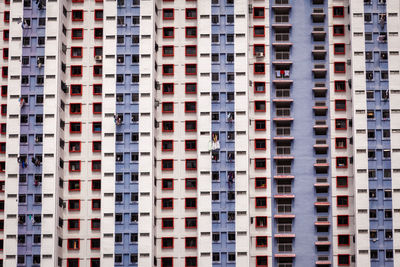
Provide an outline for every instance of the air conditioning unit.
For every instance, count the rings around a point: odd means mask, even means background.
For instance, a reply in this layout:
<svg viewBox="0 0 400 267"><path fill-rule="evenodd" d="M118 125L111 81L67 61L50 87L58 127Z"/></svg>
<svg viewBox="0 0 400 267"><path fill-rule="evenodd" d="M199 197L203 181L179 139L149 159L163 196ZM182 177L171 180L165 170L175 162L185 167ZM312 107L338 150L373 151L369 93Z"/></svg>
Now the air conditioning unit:
<svg viewBox="0 0 400 267"><path fill-rule="evenodd" d="M256 57L264 57L264 53L262 52L256 52Z"/></svg>
<svg viewBox="0 0 400 267"><path fill-rule="evenodd" d="M95 55L95 60L98 61L102 61L102 56L97 55L96 57Z"/></svg>

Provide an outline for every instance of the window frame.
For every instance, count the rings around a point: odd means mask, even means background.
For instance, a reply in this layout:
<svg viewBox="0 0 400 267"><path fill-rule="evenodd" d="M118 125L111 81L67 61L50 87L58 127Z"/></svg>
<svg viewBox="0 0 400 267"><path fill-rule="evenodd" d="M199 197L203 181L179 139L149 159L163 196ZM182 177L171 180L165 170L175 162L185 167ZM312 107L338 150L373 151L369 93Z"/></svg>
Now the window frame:
<svg viewBox="0 0 400 267"><path fill-rule="evenodd" d="M162 142L161 147L161 151L164 152L169 152L174 151L174 140L172 139L165 139L160 142ZM172 146L170 149L168 149L164 148L163 143L166 142L171 142Z"/></svg>
<svg viewBox="0 0 400 267"><path fill-rule="evenodd" d="M333 52L334 50L334 55L345 55L346 53L346 44L344 43L334 43L334 47ZM336 46L337 46L339 45L343 45L344 47L344 52L336 52Z"/></svg>
<svg viewBox="0 0 400 267"><path fill-rule="evenodd" d="M71 39L74 40L83 40L84 38L84 29L82 28L72 28L71 31ZM77 30L81 31L82 35L81 37L74 37L74 32L77 31L79 31Z"/></svg>
<svg viewBox="0 0 400 267"><path fill-rule="evenodd" d="M71 21L74 22L80 22L84 21L84 10L82 9L72 9L71 12ZM74 17L74 12L78 12L78 11L82 12L82 18L77 19L75 18Z"/></svg>
<svg viewBox="0 0 400 267"><path fill-rule="evenodd" d="M197 55L197 45L185 45L185 56L190 57L196 57ZM189 54L187 48L195 48L196 52L193 54Z"/></svg>
<svg viewBox="0 0 400 267"><path fill-rule="evenodd" d="M185 38L190 38L192 39L197 38L197 27L195 26L186 26L185 29ZM189 35L188 31L190 30L194 30L193 29L196 31L195 35Z"/></svg>
<svg viewBox="0 0 400 267"><path fill-rule="evenodd" d="M253 28L253 37L265 37L265 25L254 25ZM260 28L262 27L264 31L264 33L262 34L256 34L256 28Z"/></svg>
<svg viewBox="0 0 400 267"><path fill-rule="evenodd" d="M163 8L162 11L162 19L165 20L174 20L175 15L175 11L174 8ZM166 17L165 15L165 11L171 11L172 9L172 17Z"/></svg>

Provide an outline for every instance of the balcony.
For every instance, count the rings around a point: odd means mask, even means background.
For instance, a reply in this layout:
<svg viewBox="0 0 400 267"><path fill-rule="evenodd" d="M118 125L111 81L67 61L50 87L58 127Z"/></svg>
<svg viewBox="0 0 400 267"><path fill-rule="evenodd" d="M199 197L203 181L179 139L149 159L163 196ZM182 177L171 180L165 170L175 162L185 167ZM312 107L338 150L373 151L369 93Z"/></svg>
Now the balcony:
<svg viewBox="0 0 400 267"><path fill-rule="evenodd" d="M322 27L314 27L312 33L311 32L314 41L325 41L326 33L325 29Z"/></svg>
<svg viewBox="0 0 400 267"><path fill-rule="evenodd" d="M293 250L293 244L291 243L279 243L277 244L278 250L278 252L282 253L283 252L287 253L288 252L292 252Z"/></svg>
<svg viewBox="0 0 400 267"><path fill-rule="evenodd" d="M324 64L316 64L312 70L313 74L315 79L322 79L326 77L327 71L327 70Z"/></svg>
<svg viewBox="0 0 400 267"><path fill-rule="evenodd" d="M291 175L291 165L277 165L276 167L277 171L277 175Z"/></svg>
<svg viewBox="0 0 400 267"><path fill-rule="evenodd" d="M313 185L316 187L329 187L330 185L328 181L328 178L322 177L317 177L316 179L316 183Z"/></svg>
<svg viewBox="0 0 400 267"><path fill-rule="evenodd" d="M281 234L290 233L292 232L292 224L290 223L277 223L277 233Z"/></svg>
<svg viewBox="0 0 400 267"><path fill-rule="evenodd" d="M316 121L313 127L316 135L325 135L327 134L328 126L326 122L326 120L316 120Z"/></svg>
<svg viewBox="0 0 400 267"><path fill-rule="evenodd" d="M277 11L289 11L291 8L291 4L290 6L289 0L275 0L272 6L272 10L273 9Z"/></svg>
<svg viewBox="0 0 400 267"><path fill-rule="evenodd" d="M317 161L314 164L314 168L315 168L317 173L327 173L329 166L329 164L326 158L320 158L315 160Z"/></svg>
<svg viewBox="0 0 400 267"><path fill-rule="evenodd" d="M313 8L313 10L311 14L311 18L312 16L313 23L323 23L325 18L325 13L323 8Z"/></svg>
<svg viewBox="0 0 400 267"><path fill-rule="evenodd" d="M326 141L326 139L317 139L315 145L314 143L314 147L313 145L316 154L327 154L327 153L329 146Z"/></svg>
<svg viewBox="0 0 400 267"><path fill-rule="evenodd" d="M318 258L316 262L317 267L324 267L331 266L331 262L329 258L329 256L318 256Z"/></svg>
<svg viewBox="0 0 400 267"><path fill-rule="evenodd" d="M285 14L275 14L274 19L272 26L274 28L284 29L288 29L291 28L292 25L289 22L290 17L288 13L289 12L281 12Z"/></svg>
<svg viewBox="0 0 400 267"><path fill-rule="evenodd" d="M314 115L317 116L326 116L328 108L325 101L316 101L314 106L313 107Z"/></svg>
<svg viewBox="0 0 400 267"><path fill-rule="evenodd" d="M326 51L325 46L321 45L315 45L312 51L314 61L315 60L325 60L326 55L327 53L327 49Z"/></svg>
<svg viewBox="0 0 400 267"><path fill-rule="evenodd" d="M276 149L276 155L274 157L275 160L282 159L291 160L295 158L291 155L291 147L289 146L278 146Z"/></svg>
<svg viewBox="0 0 400 267"><path fill-rule="evenodd" d="M276 207L278 213L280 214L284 213L282 214L287 214L292 212L292 205L290 204L277 204Z"/></svg>
<svg viewBox="0 0 400 267"><path fill-rule="evenodd" d="M275 112L275 116L277 116L272 119L275 121L291 121L294 119L291 116L291 111L290 107L278 107L280 108L276 108Z"/></svg>
<svg viewBox="0 0 400 267"><path fill-rule="evenodd" d="M316 206L330 206L330 204L327 197L317 197L317 199L315 203L313 204Z"/></svg>

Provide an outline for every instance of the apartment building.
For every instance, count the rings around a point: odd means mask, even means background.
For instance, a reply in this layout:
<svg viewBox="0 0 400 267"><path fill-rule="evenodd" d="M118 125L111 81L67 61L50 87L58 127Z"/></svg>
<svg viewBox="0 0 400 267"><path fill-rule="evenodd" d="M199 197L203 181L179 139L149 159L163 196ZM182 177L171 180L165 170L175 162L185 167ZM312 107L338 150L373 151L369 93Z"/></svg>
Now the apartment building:
<svg viewBox="0 0 400 267"><path fill-rule="evenodd" d="M74 267L129 266L193 267L198 266L250 266L254 267L331 266L395 267L400 265L400 88L400 2L393 0L49 0L0 0L0 266L49 266Z"/></svg>

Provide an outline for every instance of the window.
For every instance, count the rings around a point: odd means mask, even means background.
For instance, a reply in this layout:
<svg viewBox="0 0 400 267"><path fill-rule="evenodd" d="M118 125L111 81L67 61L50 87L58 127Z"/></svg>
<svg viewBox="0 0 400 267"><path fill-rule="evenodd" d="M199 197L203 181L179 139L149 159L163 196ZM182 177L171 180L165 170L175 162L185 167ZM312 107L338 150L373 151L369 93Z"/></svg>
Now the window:
<svg viewBox="0 0 400 267"><path fill-rule="evenodd" d="M171 257L165 257L161 258L161 267L173 267L173 258Z"/></svg>
<svg viewBox="0 0 400 267"><path fill-rule="evenodd" d="M94 38L97 39L102 39L103 37L103 28L94 28Z"/></svg>
<svg viewBox="0 0 400 267"><path fill-rule="evenodd" d="M163 94L173 94L174 92L174 84L172 83L163 83L162 86L162 90Z"/></svg>
<svg viewBox="0 0 400 267"><path fill-rule="evenodd" d="M254 63L254 74L265 74L265 63Z"/></svg>
<svg viewBox="0 0 400 267"><path fill-rule="evenodd" d="M102 84L93 84L93 95L101 95L102 91Z"/></svg>
<svg viewBox="0 0 400 267"><path fill-rule="evenodd" d="M8 30L3 30L3 39L4 41L8 41L9 39L9 30L7 29Z"/></svg>
<svg viewBox="0 0 400 267"><path fill-rule="evenodd" d="M189 101L185 102L185 112L188 113L195 113L196 111L196 102L192 101L194 102L187 102Z"/></svg>
<svg viewBox="0 0 400 267"><path fill-rule="evenodd" d="M79 161L69 161L69 171L72 172L80 172L81 164L81 162Z"/></svg>
<svg viewBox="0 0 400 267"><path fill-rule="evenodd" d="M71 77L81 77L82 75L82 66L80 65L71 65Z"/></svg>
<svg viewBox="0 0 400 267"><path fill-rule="evenodd" d="M342 6L334 6L333 9L333 17L344 17L344 7Z"/></svg>
<svg viewBox="0 0 400 267"><path fill-rule="evenodd" d="M267 267L268 265L268 257L266 256L256 256L256 267Z"/></svg>
<svg viewBox="0 0 400 267"><path fill-rule="evenodd" d="M165 8L162 10L163 20L174 20L174 9L170 8Z"/></svg>
<svg viewBox="0 0 400 267"><path fill-rule="evenodd" d="M343 43L335 43L334 46L334 54L345 54L345 44Z"/></svg>
<svg viewBox="0 0 400 267"><path fill-rule="evenodd" d="M174 122L172 121L162 121L162 132L173 132L174 130Z"/></svg>
<svg viewBox="0 0 400 267"><path fill-rule="evenodd" d="M346 86L345 81L334 81L335 92L345 92L346 90Z"/></svg>
<svg viewBox="0 0 400 267"><path fill-rule="evenodd" d="M80 209L80 200L76 199L71 199L73 200L68 200L68 210L71 211L79 211Z"/></svg>
<svg viewBox="0 0 400 267"><path fill-rule="evenodd" d="M266 120L256 120L254 121L255 125L255 131L265 131L266 129Z"/></svg>
<svg viewBox="0 0 400 267"><path fill-rule="evenodd" d="M71 31L71 38L74 39L83 39L84 33L83 34L83 29L81 28L73 28Z"/></svg>
<svg viewBox="0 0 400 267"><path fill-rule="evenodd" d="M346 176L337 176L336 179L336 187L341 188L347 188L348 186L348 177Z"/></svg>
<svg viewBox="0 0 400 267"><path fill-rule="evenodd" d="M102 65L94 65L93 68L93 75L94 77L99 76L103 75L102 74Z"/></svg>
<svg viewBox="0 0 400 267"><path fill-rule="evenodd" d="M10 12L8 11L4 11L4 22L7 23L9 22L10 16Z"/></svg>
<svg viewBox="0 0 400 267"><path fill-rule="evenodd" d="M72 10L71 15L72 22L73 21L83 21L84 19L84 14L83 10Z"/></svg>
<svg viewBox="0 0 400 267"><path fill-rule="evenodd" d="M255 216L256 226L258 228L263 228L267 227L267 217L265 216L257 216L256 218Z"/></svg>
<svg viewBox="0 0 400 267"><path fill-rule="evenodd" d="M171 159L163 159L162 162L162 170L165 171L172 171L173 169L173 160Z"/></svg>
<svg viewBox="0 0 400 267"><path fill-rule="evenodd" d="M69 180L68 183L68 187L69 191L80 191L80 180Z"/></svg>
<svg viewBox="0 0 400 267"><path fill-rule="evenodd" d="M162 113L174 113L174 103L172 102L163 102L162 105Z"/></svg>
<svg viewBox="0 0 400 267"><path fill-rule="evenodd" d="M346 119L335 119L335 126L336 130L346 130L347 128L347 123Z"/></svg>
<svg viewBox="0 0 400 267"><path fill-rule="evenodd" d="M99 210L101 207L101 200L99 199L92 199L92 210Z"/></svg>
<svg viewBox="0 0 400 267"><path fill-rule="evenodd" d="M195 64L185 64L185 74L188 75L196 75L197 73L197 65Z"/></svg>
<svg viewBox="0 0 400 267"><path fill-rule="evenodd" d="M255 188L258 189L266 188L267 183L266 182L266 177L256 177L255 180Z"/></svg>
<svg viewBox="0 0 400 267"><path fill-rule="evenodd" d="M8 59L9 55L9 51L8 48L3 48L3 59Z"/></svg>
<svg viewBox="0 0 400 267"><path fill-rule="evenodd" d="M188 190L193 190L197 189L197 179L195 178L186 178L185 181L185 189Z"/></svg>
<svg viewBox="0 0 400 267"><path fill-rule="evenodd" d="M82 47L71 47L71 58L82 58L82 49L83 51Z"/></svg>
<svg viewBox="0 0 400 267"><path fill-rule="evenodd" d="M95 133L100 133L101 131L102 126L101 122L93 122L92 128L92 132Z"/></svg>
<svg viewBox="0 0 400 267"><path fill-rule="evenodd" d="M174 241L173 237L162 237L161 239L161 243L162 249L169 249L174 247Z"/></svg>
<svg viewBox="0 0 400 267"><path fill-rule="evenodd" d="M162 140L162 151L173 151L173 140Z"/></svg>
<svg viewBox="0 0 400 267"><path fill-rule="evenodd" d="M162 228L165 229L173 229L174 227L174 219L172 218L162 218Z"/></svg>
<svg viewBox="0 0 400 267"><path fill-rule="evenodd" d="M8 76L8 67L3 66L2 69L2 76L3 78L7 78Z"/></svg>
<svg viewBox="0 0 400 267"><path fill-rule="evenodd" d="M254 159L255 163L255 169L266 169L266 158L256 158Z"/></svg>
<svg viewBox="0 0 400 267"><path fill-rule="evenodd" d="M70 106L70 114L81 114L81 103L71 103Z"/></svg>
<svg viewBox="0 0 400 267"><path fill-rule="evenodd" d="M94 14L94 19L97 21L102 21L103 19L103 10L101 9L95 9Z"/></svg>
<svg viewBox="0 0 400 267"><path fill-rule="evenodd" d="M101 170L101 161L99 160L93 160L92 163L92 172L100 172Z"/></svg>
<svg viewBox="0 0 400 267"><path fill-rule="evenodd" d="M347 138L343 137L344 138L335 138L335 148L338 149L343 149L347 148Z"/></svg>
<svg viewBox="0 0 400 267"><path fill-rule="evenodd" d="M339 254L338 257L338 265L341 266L345 266L350 265L350 255L344 254Z"/></svg>
<svg viewBox="0 0 400 267"><path fill-rule="evenodd" d="M174 180L170 178L166 179L168 178L163 178L162 181L162 189L165 190L173 190L174 185L173 181Z"/></svg>
<svg viewBox="0 0 400 267"><path fill-rule="evenodd" d="M186 19L196 19L197 17L197 9L195 8L186 8L186 13L185 11Z"/></svg>
<svg viewBox="0 0 400 267"><path fill-rule="evenodd" d="M349 224L349 216L347 215L338 215L337 218L337 226L348 226Z"/></svg>
<svg viewBox="0 0 400 267"><path fill-rule="evenodd" d="M164 27L163 30L163 38L174 38L174 28L172 27Z"/></svg>
<svg viewBox="0 0 400 267"><path fill-rule="evenodd" d="M186 45L185 48L185 56L196 56L197 54L197 46L195 45Z"/></svg>
<svg viewBox="0 0 400 267"><path fill-rule="evenodd" d="M99 179L94 179L96 180L92 180L92 190L95 191L101 190L101 180Z"/></svg>
<svg viewBox="0 0 400 267"><path fill-rule="evenodd" d="M333 36L344 36L345 34L345 29L344 25L333 25Z"/></svg>
<svg viewBox="0 0 400 267"><path fill-rule="evenodd" d="M253 10L253 18L256 19L261 18L265 18L265 8L263 7L254 7Z"/></svg>
<svg viewBox="0 0 400 267"><path fill-rule="evenodd" d="M190 249L197 248L197 238L195 237L185 237L185 247L186 249Z"/></svg>
<svg viewBox="0 0 400 267"><path fill-rule="evenodd" d="M90 245L92 250L99 250L100 248L100 238L92 238L90 241Z"/></svg>
<svg viewBox="0 0 400 267"><path fill-rule="evenodd" d="M185 198L185 208L188 209L196 209L197 207L197 199L195 198Z"/></svg>
<svg viewBox="0 0 400 267"><path fill-rule="evenodd" d="M186 38L197 38L197 27L186 27L185 30L185 34Z"/></svg>
<svg viewBox="0 0 400 267"><path fill-rule="evenodd" d="M336 160L336 167L339 168L347 168L348 166L348 158L346 157L337 157Z"/></svg>
<svg viewBox="0 0 400 267"><path fill-rule="evenodd" d="M196 94L197 90L197 83L186 83L185 86L185 93L188 94Z"/></svg>
<svg viewBox="0 0 400 267"><path fill-rule="evenodd" d="M348 201L349 203L348 197L349 196L337 196L337 207L348 207Z"/></svg>
<svg viewBox="0 0 400 267"><path fill-rule="evenodd" d="M253 36L256 37L264 37L265 35L265 26L263 25L255 25L253 31Z"/></svg>
<svg viewBox="0 0 400 267"><path fill-rule="evenodd" d="M174 46L170 45L166 45L168 46L163 46L162 49L162 56L165 57L170 57L174 56Z"/></svg>
<svg viewBox="0 0 400 267"><path fill-rule="evenodd" d="M345 62L334 62L334 72L337 73L345 73L346 71L346 67Z"/></svg>
<svg viewBox="0 0 400 267"><path fill-rule="evenodd" d="M185 140L185 151L195 151L197 148L196 140Z"/></svg>
<svg viewBox="0 0 400 267"><path fill-rule="evenodd" d="M75 258L68 258L67 261L67 267L79 267L79 259ZM90 267L95 267L93 266L92 266ZM74 0L76 1L78 0Z"/></svg>
<svg viewBox="0 0 400 267"><path fill-rule="evenodd" d="M185 228L197 228L197 218L195 217L186 217L185 220Z"/></svg>
<svg viewBox="0 0 400 267"><path fill-rule="evenodd" d="M185 163L186 169L187 170L197 170L197 159L186 159Z"/></svg>
<svg viewBox="0 0 400 267"><path fill-rule="evenodd" d="M265 82L254 82L254 93L265 93Z"/></svg>
<svg viewBox="0 0 400 267"><path fill-rule="evenodd" d="M255 207L258 208L266 208L267 206L267 198L265 197L256 197L255 200Z"/></svg>
<svg viewBox="0 0 400 267"><path fill-rule="evenodd" d="M163 64L162 67L162 71L163 75L174 75L174 65L172 64Z"/></svg>
<svg viewBox="0 0 400 267"><path fill-rule="evenodd" d="M335 102L335 111L346 111L346 100L344 99L336 99Z"/></svg>
<svg viewBox="0 0 400 267"><path fill-rule="evenodd" d="M197 130L197 121L185 121L185 131L188 132L193 132Z"/></svg>
<svg viewBox="0 0 400 267"><path fill-rule="evenodd" d="M197 257L185 257L185 267L197 267Z"/></svg>
<svg viewBox="0 0 400 267"><path fill-rule="evenodd" d="M257 112L265 112L266 110L266 101L254 101L254 111Z"/></svg>

